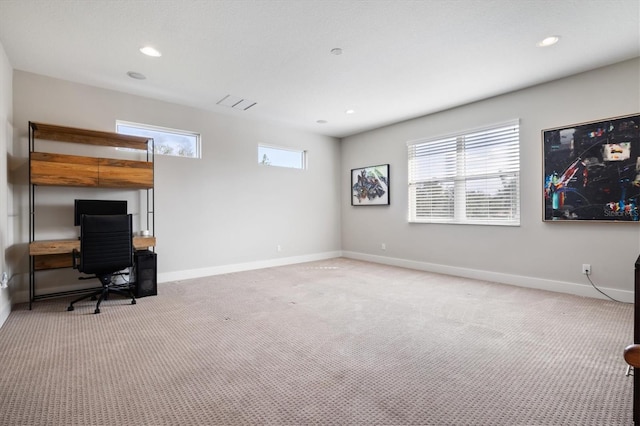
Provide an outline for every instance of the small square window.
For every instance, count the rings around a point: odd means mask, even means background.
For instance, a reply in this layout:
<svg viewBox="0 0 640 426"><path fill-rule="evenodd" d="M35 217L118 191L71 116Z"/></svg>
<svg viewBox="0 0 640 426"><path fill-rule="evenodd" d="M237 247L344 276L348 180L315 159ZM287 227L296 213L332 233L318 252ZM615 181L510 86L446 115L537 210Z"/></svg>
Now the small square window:
<svg viewBox="0 0 640 426"><path fill-rule="evenodd" d="M289 168L302 169L306 169L306 151L286 148L262 145L258 145L258 163L264 165Z"/></svg>

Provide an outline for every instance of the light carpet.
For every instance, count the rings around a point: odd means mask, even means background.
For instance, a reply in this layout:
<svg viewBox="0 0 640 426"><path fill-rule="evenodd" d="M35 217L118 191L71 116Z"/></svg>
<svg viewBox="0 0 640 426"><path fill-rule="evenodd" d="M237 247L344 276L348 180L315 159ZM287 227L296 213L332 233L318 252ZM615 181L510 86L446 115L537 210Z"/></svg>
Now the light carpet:
<svg viewBox="0 0 640 426"><path fill-rule="evenodd" d="M340 258L336 259L160 284L158 296L141 298L135 306L115 296L102 304L100 315L93 315L94 302L80 302L74 312L65 312L69 298L36 302L30 312L25 305L16 307L0 331L0 425L628 425L632 424L632 379L626 376L622 350L633 339L633 305L516 287Z"/></svg>

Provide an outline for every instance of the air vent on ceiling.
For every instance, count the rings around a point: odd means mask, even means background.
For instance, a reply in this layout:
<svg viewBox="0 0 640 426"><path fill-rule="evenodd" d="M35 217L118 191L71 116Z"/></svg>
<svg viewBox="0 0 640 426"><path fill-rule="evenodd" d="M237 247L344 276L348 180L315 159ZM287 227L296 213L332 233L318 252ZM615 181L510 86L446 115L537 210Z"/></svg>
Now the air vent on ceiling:
<svg viewBox="0 0 640 426"><path fill-rule="evenodd" d="M218 105L225 106L236 109L247 110L257 104L256 102L245 99L235 96L231 95L227 95L219 101L217 103Z"/></svg>

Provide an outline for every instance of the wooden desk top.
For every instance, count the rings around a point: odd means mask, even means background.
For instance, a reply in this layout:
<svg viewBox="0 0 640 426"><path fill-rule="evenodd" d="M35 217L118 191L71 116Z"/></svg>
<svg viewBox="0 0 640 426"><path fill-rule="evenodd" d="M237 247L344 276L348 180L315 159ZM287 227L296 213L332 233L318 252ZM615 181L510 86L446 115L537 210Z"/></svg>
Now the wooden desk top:
<svg viewBox="0 0 640 426"><path fill-rule="evenodd" d="M29 244L29 254L35 256L72 253L74 249L80 250L80 239L66 239L64 240L57 240L35 241ZM156 245L156 238L152 236L145 237L141 236L133 236L133 242L134 248L137 250L145 249Z"/></svg>

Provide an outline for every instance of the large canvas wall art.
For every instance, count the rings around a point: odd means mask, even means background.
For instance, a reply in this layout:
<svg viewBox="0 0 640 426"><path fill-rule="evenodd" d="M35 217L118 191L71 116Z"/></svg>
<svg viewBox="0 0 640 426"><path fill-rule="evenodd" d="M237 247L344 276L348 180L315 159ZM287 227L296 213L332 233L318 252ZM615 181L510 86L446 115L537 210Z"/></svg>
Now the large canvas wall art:
<svg viewBox="0 0 640 426"><path fill-rule="evenodd" d="M390 204L389 183L389 164L380 165L354 169L351 170L351 205L356 206L381 205L386 205Z"/></svg>
<svg viewBox="0 0 640 426"><path fill-rule="evenodd" d="M542 131L544 158L544 183L543 192L545 221L584 221L639 222L640 182L640 115L630 115Z"/></svg>

